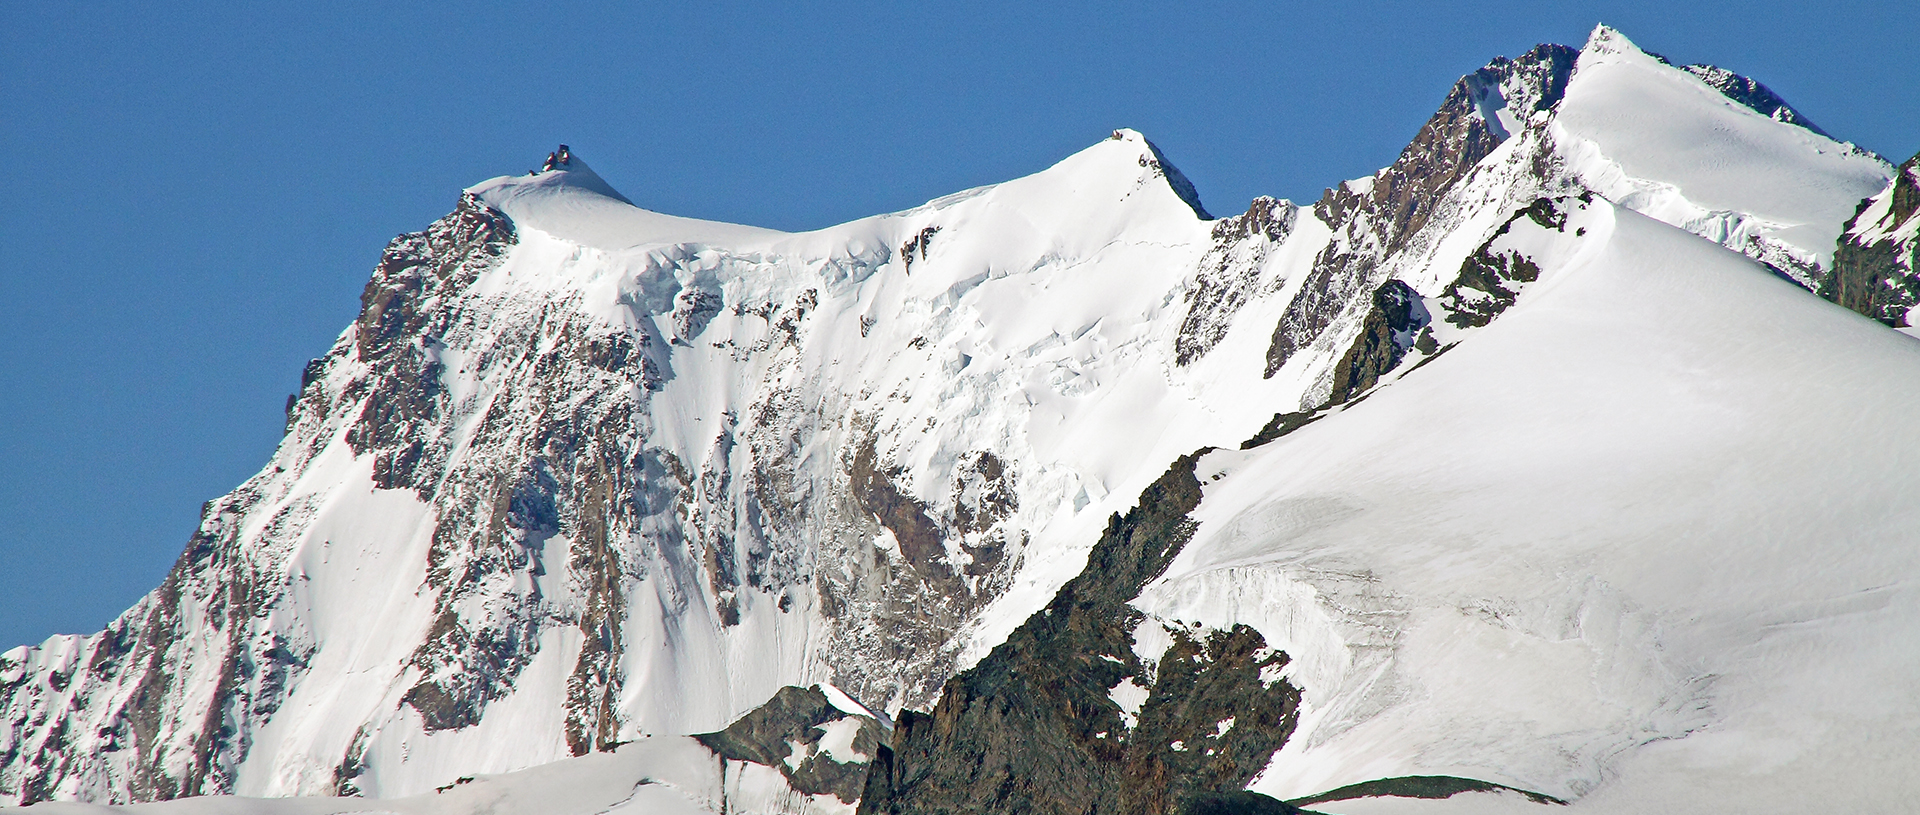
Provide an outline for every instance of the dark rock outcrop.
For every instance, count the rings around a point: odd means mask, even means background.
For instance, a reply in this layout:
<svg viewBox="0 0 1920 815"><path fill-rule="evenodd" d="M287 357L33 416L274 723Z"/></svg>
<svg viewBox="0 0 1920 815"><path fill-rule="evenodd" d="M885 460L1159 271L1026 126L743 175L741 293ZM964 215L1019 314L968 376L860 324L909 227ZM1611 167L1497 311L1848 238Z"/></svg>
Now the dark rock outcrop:
<svg viewBox="0 0 1920 815"><path fill-rule="evenodd" d="M917 259L924 260L930 250L933 239L941 229L937 226L930 226L924 228L913 236L900 247L899 252L903 267L907 273L911 273L912 264Z"/></svg>
<svg viewBox="0 0 1920 815"><path fill-rule="evenodd" d="M856 448L849 467L854 494L863 508L874 515L882 526L891 532L904 557L923 578L933 583L947 583L954 580L955 574L947 556L944 536L925 504L897 486L895 480L902 475L897 469L882 469L872 438L868 437Z"/></svg>
<svg viewBox="0 0 1920 815"><path fill-rule="evenodd" d="M1514 213L1495 233L1464 261L1457 277L1448 284L1437 299L1445 315L1445 321L1459 328L1483 327L1515 303L1521 288L1537 280L1541 270L1531 258L1516 250L1496 248L1496 244L1523 218L1543 228L1564 232L1567 220L1567 207L1575 202L1583 204L1592 202L1592 193L1583 193L1577 197L1556 199L1538 198L1528 206Z"/></svg>
<svg viewBox="0 0 1920 815"><path fill-rule="evenodd" d="M1920 219L1920 154L1900 166L1888 190L1862 201L1853 218L1848 221L1836 248L1832 268L1816 289L1819 296L1893 327L1911 326L1911 313L1920 303L1920 237L1909 233L1904 240L1894 234L1902 231L1919 232L1914 223Z"/></svg>
<svg viewBox="0 0 1920 815"><path fill-rule="evenodd" d="M357 455L375 453L374 479L381 488L412 488L429 497L434 487L431 477L417 477L432 471L447 452L434 424L447 407L440 383L441 365L434 352L436 342L451 326L452 310L441 306L449 297L471 285L480 274L497 265L518 239L510 220L471 194L463 195L453 213L433 223L426 231L396 237L388 246L362 294L362 310L355 324L356 357L371 369L348 398L365 396L360 418L345 437ZM317 372L310 363L307 388Z"/></svg>
<svg viewBox="0 0 1920 815"><path fill-rule="evenodd" d="M1314 208L1315 216L1335 230L1335 239L1317 257L1306 281L1277 324L1269 346L1265 375L1271 378L1293 356L1316 340L1355 299L1383 282L1375 274L1384 258L1399 250L1424 227L1448 191L1509 136L1495 113L1503 108L1522 121L1534 112L1551 109L1561 98L1579 52L1563 46L1541 45L1516 59L1501 58L1458 81L1441 106L1390 167L1359 184L1344 184L1328 189Z"/></svg>
<svg viewBox="0 0 1920 815"><path fill-rule="evenodd" d="M1142 494L1139 504L1124 517L1116 515L1090 554L1086 568L977 666L950 679L932 714L904 711L897 722L892 747L881 749L866 784L861 813L1178 813L1238 794L1293 732L1300 693L1274 674L1288 659L1246 626L1224 631L1174 630L1172 647L1152 661L1135 652L1134 632L1147 618L1126 603L1169 564L1196 528L1187 515L1202 497L1193 469L1202 451L1182 458ZM1129 683L1147 692L1136 713L1125 709L1112 697L1113 689Z"/></svg>
<svg viewBox="0 0 1920 815"><path fill-rule="evenodd" d="M607 334L574 322L557 326L552 347L515 363L530 399L485 411L469 443L496 455L449 461L455 441L444 419L453 408L442 389L438 350L444 339L486 320L485 305L462 296L479 276L497 265L517 238L510 220L468 194L453 213L420 233L399 237L390 245L366 290L356 330L356 358L369 368L331 401L365 400L360 419L346 434L356 453L375 455L375 482L385 489L412 489L424 500L444 505L428 557L428 587L437 592L437 618L412 661L423 676L401 699L419 712L428 731L460 729L477 723L489 703L510 691L518 674L535 656L541 630L554 624L531 595L503 605L511 611L484 622L468 619L457 608L475 593L529 575L546 540L564 533L571 542L570 565L586 589L585 613L571 623L582 627L586 641L569 684L567 738L576 755L611 740L615 727L609 702L619 683L615 665L624 592L617 557L611 552L612 518L634 519L639 512L615 485L633 480L621 440L633 408L625 383L658 381L652 336ZM605 381L581 399L562 387L563 371L588 373ZM559 169L572 161L564 147L548 161Z"/></svg>
<svg viewBox="0 0 1920 815"><path fill-rule="evenodd" d="M832 794L847 804L858 800L868 772L868 765L881 747L886 735L883 726L873 717L848 713L832 704L818 685L808 688L782 687L768 702L741 717L723 731L694 736L722 759L757 763L780 770L794 790L808 794ZM822 746L829 727L848 720L856 730L848 744L854 755L844 757Z"/></svg>
<svg viewBox="0 0 1920 815"><path fill-rule="evenodd" d="M1330 402L1334 405L1344 403L1373 387L1383 376L1397 367L1413 347L1419 334L1430 322L1430 317L1417 292L1400 280L1389 280L1374 291L1371 308L1365 317L1360 334L1335 366Z"/></svg>
<svg viewBox="0 0 1920 815"><path fill-rule="evenodd" d="M1462 793L1481 792L1510 792L1518 794L1535 803L1564 805L1569 802L1545 794L1480 780L1450 776L1405 776L1368 781L1345 786L1323 793L1291 800L1289 804L1303 807L1322 803L1372 797L1393 797L1427 799L1445 799Z"/></svg>

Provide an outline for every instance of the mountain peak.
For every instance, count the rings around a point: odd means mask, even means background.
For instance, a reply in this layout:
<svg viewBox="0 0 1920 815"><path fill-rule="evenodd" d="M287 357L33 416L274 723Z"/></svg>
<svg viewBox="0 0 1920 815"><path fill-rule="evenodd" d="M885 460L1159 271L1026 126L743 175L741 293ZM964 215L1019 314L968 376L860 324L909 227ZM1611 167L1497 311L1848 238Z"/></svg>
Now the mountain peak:
<svg viewBox="0 0 1920 815"><path fill-rule="evenodd" d="M1607 54L1645 53L1619 30L1602 23L1594 28L1582 50L1588 53Z"/></svg>
<svg viewBox="0 0 1920 815"><path fill-rule="evenodd" d="M1204 220L1214 220L1201 202L1197 189L1165 156L1155 144L1138 131L1128 128L1120 128L1113 131L1108 140L1137 144L1145 149L1146 154L1141 157L1142 164L1153 168L1161 175L1177 196L1193 210L1196 216Z"/></svg>
<svg viewBox="0 0 1920 815"><path fill-rule="evenodd" d="M560 144L557 149L549 154L540 170L531 172L527 175L534 179L531 183L541 186L563 186L583 189L628 204L633 203L596 173L565 144Z"/></svg>
<svg viewBox="0 0 1920 815"><path fill-rule="evenodd" d="M778 231L667 215L641 208L602 179L569 145L562 144L548 155L541 168L524 175L495 177L468 188L468 192L522 226L528 226L581 245L609 249L622 249L651 243L709 243L717 241L743 241L779 235Z"/></svg>

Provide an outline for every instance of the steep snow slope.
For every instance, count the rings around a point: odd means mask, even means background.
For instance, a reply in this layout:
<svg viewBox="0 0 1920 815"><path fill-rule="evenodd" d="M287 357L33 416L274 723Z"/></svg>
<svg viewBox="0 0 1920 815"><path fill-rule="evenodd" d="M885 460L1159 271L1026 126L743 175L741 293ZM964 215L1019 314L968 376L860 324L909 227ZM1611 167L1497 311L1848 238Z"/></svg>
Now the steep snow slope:
<svg viewBox="0 0 1920 815"><path fill-rule="evenodd" d="M610 252L658 244L732 244L772 239L784 234L772 230L679 217L649 211L634 205L563 145L541 172L530 176L496 178L468 190L522 226L532 226L572 244Z"/></svg>
<svg viewBox="0 0 1920 815"><path fill-rule="evenodd" d="M1890 176L1884 159L1847 144L1837 144L1816 130L1787 126L1691 73L1669 67L1663 59L1643 52L1617 32L1602 27L1587 44L1555 117L1555 134L1582 184L1624 205L1770 262L1806 287L1817 281L1817 270L1829 267L1839 229L1858 201L1881 188Z"/></svg>
<svg viewBox="0 0 1920 815"><path fill-rule="evenodd" d="M1542 270L1510 309L1439 358L1348 409L1253 451L1213 453L1198 464L1205 490L1192 543L1136 604L1162 618L1222 628L1246 622L1295 658L1287 676L1306 691L1301 726L1253 788L1286 799L1380 778L1447 774L1540 791L1597 811L1809 811L1845 802L1852 811L1896 811L1920 786L1912 772L1920 707L1906 690L1920 666L1920 594L1916 594L1920 434L1906 418L1920 393L1920 342L1813 299L1738 256L1599 200L1572 213L1561 232L1520 221L1523 250Z"/></svg>
<svg viewBox="0 0 1920 815"><path fill-rule="evenodd" d="M1280 412L1357 398L1425 344L1468 340L1418 373L1441 369L1479 340L1442 318L1416 340L1409 321L1456 314L1485 299L1456 285L1463 263L1539 194L1578 194L1591 176L1634 207L1775 265L1792 228L1837 229L1845 214L1781 209L1778 200L1822 197L1889 169L1789 122L1728 107L1729 93L1599 30L1583 52L1549 45L1466 76L1392 168L1332 190L1311 209L1262 198L1243 215L1208 221L1193 189L1141 135L1125 130L1037 175L940 199L918 208L799 235L677 218L636 208L563 148L540 173L483 182L428 231L395 239L367 287L360 317L305 375L282 446L259 476L215 502L166 583L99 635L58 638L0 656L0 793L7 800L143 800L201 793L417 795L463 775L507 772L641 738L716 730L785 686L831 681L877 710L928 707L953 672L980 659L1082 569L1103 528L1177 457L1202 446L1237 446ZM1632 134L1653 125L1669 139L1698 141L1705 166L1745 167L1747 182L1639 160ZM1661 104L1564 125L1565 108L1640 87ZM1300 652L1300 665L1340 650ZM1731 125L1741 138L1703 138Z"/></svg>

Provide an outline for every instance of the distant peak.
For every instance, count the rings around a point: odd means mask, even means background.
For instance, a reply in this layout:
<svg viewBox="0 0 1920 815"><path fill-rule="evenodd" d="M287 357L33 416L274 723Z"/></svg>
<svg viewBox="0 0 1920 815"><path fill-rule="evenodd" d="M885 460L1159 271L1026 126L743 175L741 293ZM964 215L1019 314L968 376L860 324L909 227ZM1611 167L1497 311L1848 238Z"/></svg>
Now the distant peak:
<svg viewBox="0 0 1920 815"><path fill-rule="evenodd" d="M630 200L616 190L595 172L565 144L560 144L557 149L549 154L540 169L528 173L527 177L536 179L527 183L543 186L557 185L583 189L630 204Z"/></svg>
<svg viewBox="0 0 1920 815"><path fill-rule="evenodd" d="M1640 50L1640 46L1637 46L1617 29L1606 23L1599 23L1591 34L1586 36L1586 46L1579 49L1600 54L1618 54L1632 50Z"/></svg>
<svg viewBox="0 0 1920 815"><path fill-rule="evenodd" d="M1730 100L1782 123L1798 126L1823 137L1833 138L1791 106L1780 96L1760 82L1717 66L1701 63L1678 65L1664 56L1639 47L1616 29L1601 24L1596 26L1583 50L1584 54L1605 55L1641 55L1669 67L1689 73Z"/></svg>
<svg viewBox="0 0 1920 815"><path fill-rule="evenodd" d="M1633 53L1643 51L1617 29L1602 23L1593 29L1583 50L1590 53Z"/></svg>
<svg viewBox="0 0 1920 815"><path fill-rule="evenodd" d="M1113 131L1108 140L1137 143L1148 152L1141 159L1141 164L1162 177L1177 196L1192 209L1196 216L1203 220L1213 220L1213 216L1209 214L1202 204L1197 190L1188 178L1177 169L1154 144L1138 131L1128 128L1121 128Z"/></svg>

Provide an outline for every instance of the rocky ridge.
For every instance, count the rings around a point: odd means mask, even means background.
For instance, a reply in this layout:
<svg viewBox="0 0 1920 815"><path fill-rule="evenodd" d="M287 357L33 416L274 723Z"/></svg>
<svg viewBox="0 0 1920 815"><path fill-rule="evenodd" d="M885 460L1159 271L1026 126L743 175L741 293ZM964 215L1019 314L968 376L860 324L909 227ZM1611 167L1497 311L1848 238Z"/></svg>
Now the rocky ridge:
<svg viewBox="0 0 1920 815"><path fill-rule="evenodd" d="M1920 302L1920 154L1904 163L1885 190L1861 202L1858 211L1847 223L1830 272L1822 280L1817 291L1823 298L1894 327L1911 327L1912 311Z"/></svg>

